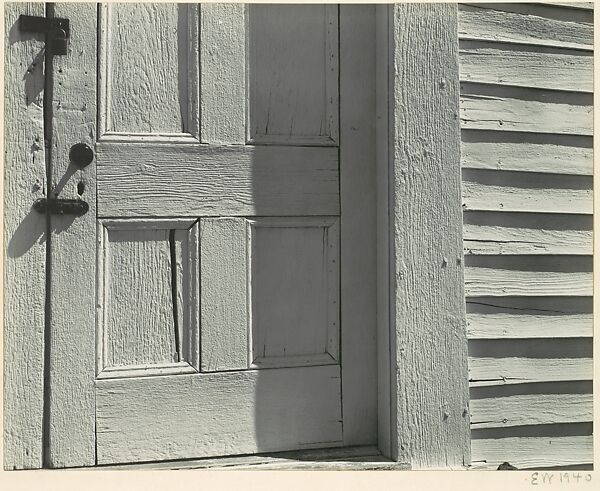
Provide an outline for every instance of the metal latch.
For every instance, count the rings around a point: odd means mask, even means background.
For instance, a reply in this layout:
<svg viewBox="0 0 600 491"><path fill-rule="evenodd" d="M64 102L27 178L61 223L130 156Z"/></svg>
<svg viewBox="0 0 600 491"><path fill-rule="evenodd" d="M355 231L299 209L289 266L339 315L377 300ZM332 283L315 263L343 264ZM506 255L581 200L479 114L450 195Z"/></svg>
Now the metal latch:
<svg viewBox="0 0 600 491"><path fill-rule="evenodd" d="M47 34L46 43L46 47L53 55L67 55L67 41L70 36L70 28L69 19L59 18L52 18L24 15L20 15L19 20L19 27L22 32L44 33Z"/></svg>
<svg viewBox="0 0 600 491"><path fill-rule="evenodd" d="M52 214L65 215L73 215L80 216L85 214L89 209L88 203L82 200L76 199L57 199L59 198L52 199L40 198L34 202L33 207L35 210L41 213L48 211Z"/></svg>

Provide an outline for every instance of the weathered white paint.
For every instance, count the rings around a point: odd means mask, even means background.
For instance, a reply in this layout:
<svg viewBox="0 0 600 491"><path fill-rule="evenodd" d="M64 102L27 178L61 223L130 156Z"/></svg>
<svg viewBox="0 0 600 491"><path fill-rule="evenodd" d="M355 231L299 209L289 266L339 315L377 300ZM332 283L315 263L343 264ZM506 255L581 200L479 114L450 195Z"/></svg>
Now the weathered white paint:
<svg viewBox="0 0 600 491"><path fill-rule="evenodd" d="M171 280L172 268L177 266L171 263L168 230L113 230L108 233L108 243L104 245L108 250L104 252L107 257L105 277L109 279L105 285L104 306L106 319L104 341L106 346L105 357L106 366L133 365L146 363L151 364L158 364L177 361L178 346L175 341L175 326L173 316L174 305L176 301L171 294Z"/></svg>
<svg viewBox="0 0 600 491"><path fill-rule="evenodd" d="M492 428L528 425L588 422L593 421L592 406L593 398L592 394L526 394L501 397L493 397L481 399L470 399L471 424L473 429L486 428Z"/></svg>
<svg viewBox="0 0 600 491"><path fill-rule="evenodd" d="M167 144L100 144L98 146L98 199L100 216L189 216L290 215L334 215L339 213L338 150L333 148L268 147Z"/></svg>
<svg viewBox="0 0 600 491"><path fill-rule="evenodd" d="M42 441L44 357L44 300L45 290L46 218L32 209L33 201L45 196L46 186L42 101L44 88L43 59L44 42L39 38L19 32L17 25L19 14L44 16L44 3L12 3L4 6L5 43L4 66L4 193L4 330L3 335L4 357L4 417L3 452L5 469L20 469L39 468L42 464Z"/></svg>
<svg viewBox="0 0 600 491"><path fill-rule="evenodd" d="M248 279L246 219L240 218L203 218L200 222L200 251L201 283L200 287L201 297L200 305L201 327L201 371L212 371L244 369L249 365Z"/></svg>
<svg viewBox="0 0 600 491"><path fill-rule="evenodd" d="M54 57L54 135L52 161L54 190L63 198L80 198L77 188L79 181L86 185L81 198L89 204L89 211L80 218L52 215L51 299L50 306L50 397L48 403L50 433L49 437L48 466L63 467L78 465L93 465L95 460L94 409L96 274L95 261L96 239L96 194L95 161L80 172L69 166L69 149L74 143L85 142L93 148L96 136L96 68L97 46L95 33L97 8L95 4L76 4L62 3L55 6L55 16L69 19L73 26L68 55Z"/></svg>
<svg viewBox="0 0 600 491"><path fill-rule="evenodd" d="M463 168L467 168L544 173L578 175L592 175L593 167L593 158L591 140L589 145L585 147L555 144L556 135L547 135L545 143L517 142L508 142L496 141L498 136L493 137L488 141L470 141L477 132L463 131L463 139L461 149L461 160Z"/></svg>
<svg viewBox="0 0 600 491"><path fill-rule="evenodd" d="M99 464L174 459L219 455L269 452L294 448L311 448L339 446L342 442L339 366L324 366L213 373L111 380L97 381L97 420L98 460Z"/></svg>
<svg viewBox="0 0 600 491"><path fill-rule="evenodd" d="M462 81L513 86L581 92L593 92L593 82L589 74L593 71L593 58L592 53L583 51L546 52L526 50L521 46L479 44L463 42L460 49L460 77Z"/></svg>
<svg viewBox="0 0 600 491"><path fill-rule="evenodd" d="M570 104L567 98L559 99L549 102L498 95L485 95L469 93L469 88L461 91L461 101L460 105L461 121L464 129L534 132L539 133L550 133L591 136L593 132L592 122L593 116L593 109L590 98L585 104Z"/></svg>
<svg viewBox="0 0 600 491"><path fill-rule="evenodd" d="M198 42L189 38L188 24L198 24L194 9L188 9L188 5L132 3L115 7L108 4L102 7L103 15L100 27L104 34L102 41L102 67L105 71L101 75L105 84L102 88L100 110L106 113L105 119L106 127L100 132L137 133L186 133L191 132L190 93L197 91L197 78L190 77L189 69L198 63L198 58L188 57L188 47Z"/></svg>
<svg viewBox="0 0 600 491"><path fill-rule="evenodd" d="M249 25L248 39L249 137L251 142L264 143L326 145L337 145L338 136L338 5L261 5L248 5Z"/></svg>
<svg viewBox="0 0 600 491"><path fill-rule="evenodd" d="M338 360L339 340L339 233L338 219L332 218L287 218L275 219L261 218L249 221L249 300L252 343L250 360L254 366L264 366L265 361L270 366L286 366L289 358L293 358L296 364L303 359L306 365L318 363L324 360L330 363Z"/></svg>
<svg viewBox="0 0 600 491"><path fill-rule="evenodd" d="M285 303L285 312L302 311L306 318L283 319L280 323L293 338L285 340L286 356L280 357L281 343L275 339L274 350L256 364L266 369L236 372L238 360L225 362L227 373L182 373L190 368L174 362L157 365L130 365L121 370L105 369L98 378L98 462L130 458L129 444L135 447L133 460L151 460L374 442L376 437L375 340L375 310L368 310L347 323L348 363L341 368L344 382L342 401L338 331L341 277L349 303L362 298L368 285L351 265L362 264L364 252L374 247L374 234L365 233L374 221L373 215L351 216L361 241L344 240L347 260L340 263L337 224L340 214L339 167L348 173L348 180L364 192L367 155L349 151L346 164L340 164L337 148L314 148L298 146L308 143L319 146L324 142L304 139L301 130L279 146L263 141L260 146L197 144L193 136L132 133L103 136L98 146L98 216L138 221L148 225L159 218L186 217L206 223L225 219L228 224L262 223L256 246L235 238L242 227L231 234L215 230L200 239L201 309L213 302L215 281L222 283L223 267L236 267L232 281L241 281L240 290L246 286L246 302L237 313L247 309L253 322L256 304L271 317ZM220 34L203 33L233 40L240 29L239 18L220 23L223 12L216 9L206 21L219 26ZM254 280L269 271L268 280L282 280L289 288L257 290L257 299L247 288L246 268L254 291ZM217 127L222 116L229 121L239 120L239 108L234 101L228 106L235 114L212 114L210 125ZM299 120L306 107L299 102L284 116ZM349 84L348 102L349 106L363 87ZM252 333L236 326L234 330L235 344ZM226 338L222 322L219 331L206 334L222 343ZM317 349L310 333L324 334L324 343ZM231 249L237 252L216 265L211 263ZM312 303L316 308L288 308L293 304ZM337 48L322 46L336 53L331 62L337 72ZM244 263L243 248L257 267ZM354 51L351 37L346 35L348 54ZM322 52L310 52L305 57L323 59ZM226 299L243 302L243 293ZM328 363L333 365L309 367L300 365ZM314 313L319 314L318 325L312 325ZM367 101L356 107L364 114ZM360 144L364 146L370 134L366 133ZM174 427L180 435L173 444ZM355 209L362 205L351 196ZM238 257L238 264L223 264ZM320 100L322 108L333 102ZM222 125L224 132L238 131ZM266 331L278 329L276 321ZM203 316L200 329L209 323ZM252 59L244 70L252 71ZM248 92L250 108L254 93ZM202 351L213 349L203 343ZM252 39L252 22L247 35ZM230 59L240 59L237 51ZM350 361L361 358L361 365ZM259 61L268 65L268 57Z"/></svg>
<svg viewBox="0 0 600 491"><path fill-rule="evenodd" d="M504 462L509 462L518 469L587 464L593 464L592 452L593 436L583 436L531 437L512 437L493 439L473 439L472 444L472 451L474 468L496 468Z"/></svg>
<svg viewBox="0 0 600 491"><path fill-rule="evenodd" d="M395 456L418 467L441 466L462 466L470 461L467 373L467 349L462 257L462 215L460 207L460 149L457 17L456 5L434 4L399 4L394 6L393 26L394 44L393 69L393 135L390 148L391 224L391 243L393 350L392 383L395 389L391 407L395 410Z"/></svg>
<svg viewBox="0 0 600 491"><path fill-rule="evenodd" d="M363 443L377 443L377 355L375 342L377 317L376 290L376 222L375 111L375 6L358 6L340 5L340 38L340 174L341 206L340 229L341 303L340 308L343 411L344 419L344 445L355 445ZM388 385L385 389L388 393L391 389Z"/></svg>
<svg viewBox="0 0 600 491"><path fill-rule="evenodd" d="M525 16L519 13L508 12L497 10L491 5L487 6L480 4L476 6L462 4L459 8L459 36L463 39L476 39L490 41L560 47L590 50L593 48L593 25L559 20L532 15Z"/></svg>
<svg viewBox="0 0 600 491"><path fill-rule="evenodd" d="M592 358L537 358L505 357L501 358L491 357L469 357L469 377L471 387L544 382L592 380Z"/></svg>
<svg viewBox="0 0 600 491"><path fill-rule="evenodd" d="M541 2L546 5L563 7L577 9L589 10L593 10L594 6L594 2L580 2Z"/></svg>
<svg viewBox="0 0 600 491"><path fill-rule="evenodd" d="M566 178L560 179L545 179L542 174L533 178L524 176L517 182L517 176L507 179L503 183L501 179L476 181L477 175L466 174L463 183L463 210L551 213L586 214L593 214L593 208L591 178L586 182L587 186L568 187L569 182ZM552 188L552 184L565 186ZM547 185L541 185L545 181ZM531 185L527 185L528 180ZM580 179L577 184L581 183Z"/></svg>
<svg viewBox="0 0 600 491"><path fill-rule="evenodd" d="M201 138L203 143L244 143L246 139L246 17L248 6L241 4L206 4L201 5L200 49L201 75Z"/></svg>
<svg viewBox="0 0 600 491"><path fill-rule="evenodd" d="M592 248L592 121L591 117L593 13L581 9L541 4L482 4L461 7L461 76L462 84L464 113L462 147L465 253L468 254L466 277L468 331L470 342L472 449L474 467L493 468L506 461L519 468L583 465L592 461L590 436L570 437L591 431L591 383L582 381L591 380L592 290L591 256Z"/></svg>
<svg viewBox="0 0 600 491"><path fill-rule="evenodd" d="M545 254L583 255L591 255L593 248L592 242L593 234L592 229L584 230L550 230L542 228L533 228L487 225L479 225L464 223L464 248L465 254L483 255L499 255L514 254L525 255L530 254L534 255ZM480 220L485 224L485 215Z"/></svg>
<svg viewBox="0 0 600 491"><path fill-rule="evenodd" d="M465 292L467 296L587 296L592 294L592 286L593 280L591 272L524 271L514 269L503 269L491 267L466 267L465 272Z"/></svg>
<svg viewBox="0 0 600 491"><path fill-rule="evenodd" d="M98 222L97 296L96 362L97 378L109 378L153 375L161 373L187 373L197 371L199 363L197 310L198 286L198 227L194 220L187 219L163 220L154 219L130 220L109 219ZM165 351L166 358L161 361L147 356L160 351L161 341L163 346L172 345L173 350ZM114 363L115 346L123 359L134 357L125 363ZM162 267L148 267L151 262L162 262ZM131 307L142 303L139 314ZM177 294L175 311L173 308L173 293ZM139 252L145 252L148 257L140 257ZM174 273L176 290L172 290ZM148 331L154 331L155 336L148 336ZM172 252L177 262L172 263ZM138 360L139 355L149 359ZM175 325L175 312L178 320ZM148 290L148 284L154 285ZM145 313L146 319L141 320Z"/></svg>
<svg viewBox="0 0 600 491"><path fill-rule="evenodd" d="M164 469L172 470L185 469L216 469L220 470L265 469L290 470L294 469L351 470L400 470L407 469L406 465L390 461L384 457L376 446L355 446L338 448L305 450L278 453L278 455L257 455L211 458L189 460L174 462L111 465L103 468L110 470L138 470L147 469L151 470Z"/></svg>
<svg viewBox="0 0 600 491"><path fill-rule="evenodd" d="M467 313L467 334L470 339L499 339L544 338L591 337L593 329L593 314L549 315L542 315L531 312L519 314L499 313L495 314L485 313Z"/></svg>

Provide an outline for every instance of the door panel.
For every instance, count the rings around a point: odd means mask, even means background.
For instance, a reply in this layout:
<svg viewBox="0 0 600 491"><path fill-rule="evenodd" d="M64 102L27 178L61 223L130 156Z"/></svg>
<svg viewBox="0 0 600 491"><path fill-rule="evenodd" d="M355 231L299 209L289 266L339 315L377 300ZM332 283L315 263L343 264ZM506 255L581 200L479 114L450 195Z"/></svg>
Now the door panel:
<svg viewBox="0 0 600 491"><path fill-rule="evenodd" d="M80 73L79 83L97 83L99 105L95 168L97 209L78 220L97 227L97 258L80 259L96 269L96 360L84 359L83 364L95 363L95 460L100 463L159 460L375 443L376 437L375 344L375 276L373 104L374 72L362 72L349 56L359 44L372 45L370 26L375 16L335 6L193 5L114 5L98 7L99 62L95 80ZM350 118L338 120L345 103ZM50 418L61 417L55 404ZM63 6L74 13L77 6Z"/></svg>
<svg viewBox="0 0 600 491"><path fill-rule="evenodd" d="M249 30L248 34L249 132L249 140L255 143L337 145L338 136L338 7L334 5L253 5L248 10Z"/></svg>

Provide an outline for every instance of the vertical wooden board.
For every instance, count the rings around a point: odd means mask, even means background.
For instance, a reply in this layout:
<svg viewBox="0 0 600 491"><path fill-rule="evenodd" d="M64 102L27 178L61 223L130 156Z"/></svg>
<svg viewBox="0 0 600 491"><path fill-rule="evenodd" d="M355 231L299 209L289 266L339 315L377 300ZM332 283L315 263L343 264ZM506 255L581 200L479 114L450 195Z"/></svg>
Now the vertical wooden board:
<svg viewBox="0 0 600 491"><path fill-rule="evenodd" d="M172 270L177 264L172 264L170 247L169 230L139 230L108 230L108 243L104 245L107 250L99 252L106 256L104 276L105 280L104 302L105 318L103 323L105 351L104 367L166 363L179 361L175 330L178 326L174 318L177 300L172 295Z"/></svg>
<svg viewBox="0 0 600 491"><path fill-rule="evenodd" d="M396 357L392 376L397 387L397 400L391 405L397 407L398 460L412 462L414 467L464 466L470 462L470 440L468 410L468 384L466 322L462 254L462 221L460 189L460 152L457 11L456 5L433 4L423 5L403 4L394 6L394 84L393 88L394 122L391 169L393 250L392 259L393 280Z"/></svg>
<svg viewBox="0 0 600 491"><path fill-rule="evenodd" d="M376 144L377 180L377 356L378 402L377 412L378 434L378 448L384 457L390 457L392 446L392 429L395 425L391 420L391 409L390 404L392 400L390 346L390 267L388 176L388 139L390 110L390 102L388 97L390 86L390 54L394 52L390 48L390 36L389 21L392 8L388 5L377 5L376 10Z"/></svg>
<svg viewBox="0 0 600 491"><path fill-rule="evenodd" d="M341 277L342 369L344 429L344 445L375 443L377 434L377 366L376 341L377 308L376 259L376 225L375 112L375 55L375 6L340 6L340 45L341 49L340 70L340 119L341 123L340 146L341 232Z"/></svg>
<svg viewBox="0 0 600 491"><path fill-rule="evenodd" d="M200 220L200 256L201 272L200 305L201 327L201 371L211 371L244 369L248 367L247 265L246 220L242 218L205 218Z"/></svg>
<svg viewBox="0 0 600 491"><path fill-rule="evenodd" d="M54 130L52 160L53 176L52 189L63 198L81 198L89 204L89 212L80 217L52 215L52 222L50 303L48 313L50 317L50 337L49 382L51 389L48 404L48 421L49 441L47 465L54 467L93 465L95 461L95 404L94 385L95 367L96 205L95 161L82 171L69 164L69 149L73 144L83 142L94 148L96 137L96 117L97 5L90 3L77 4L61 3L55 6L55 17L69 18L72 26L68 55L54 57L54 92L53 96ZM78 185L85 188L78 194Z"/></svg>
<svg viewBox="0 0 600 491"><path fill-rule="evenodd" d="M105 83L101 99L106 106L100 109L106 113L106 131L122 133L186 133L191 131L190 97L196 82L190 75L190 70L197 61L188 59L189 48L195 41L189 37L189 24L198 19L187 5L130 3L103 6L103 38L102 47L103 55L102 66L105 72L101 74Z"/></svg>
<svg viewBox="0 0 600 491"><path fill-rule="evenodd" d="M248 58L249 94L249 139L256 143L278 143L335 145L337 141L338 125L338 7L334 5L256 5L249 6Z"/></svg>
<svg viewBox="0 0 600 491"><path fill-rule="evenodd" d="M252 341L251 361L257 365L269 364L283 366L291 362L298 365L337 361L339 336L338 301L338 234L337 219L302 218L290 219L260 219L250 222L250 298Z"/></svg>
<svg viewBox="0 0 600 491"><path fill-rule="evenodd" d="M201 138L203 143L234 143L243 144L246 140L246 12L248 7L243 4L207 4L201 6L200 50L201 70Z"/></svg>
<svg viewBox="0 0 600 491"><path fill-rule="evenodd" d="M34 201L45 194L45 172L42 99L44 87L43 62L44 39L20 32L17 25L19 14L44 16L44 3L13 3L4 6L5 37L4 72L4 210L4 404L4 434L3 449L5 469L28 469L42 467L43 372L44 354L44 316L46 233L46 217L30 208Z"/></svg>

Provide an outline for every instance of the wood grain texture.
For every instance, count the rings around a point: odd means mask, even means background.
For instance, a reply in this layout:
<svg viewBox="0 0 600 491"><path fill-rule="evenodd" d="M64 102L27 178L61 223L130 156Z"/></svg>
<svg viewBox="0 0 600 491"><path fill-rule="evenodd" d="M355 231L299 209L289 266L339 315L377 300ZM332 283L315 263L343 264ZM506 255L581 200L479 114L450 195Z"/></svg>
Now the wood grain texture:
<svg viewBox="0 0 600 491"><path fill-rule="evenodd" d="M336 145L338 140L338 7L334 5L257 5L248 6L248 30L249 140L256 143Z"/></svg>
<svg viewBox="0 0 600 491"><path fill-rule="evenodd" d="M76 28L71 31L68 54L54 58L54 136L52 160L53 174L53 191L64 198L81 198L89 204L89 211L81 217L52 215L52 250L51 262L52 274L49 313L51 321L49 423L48 465L55 467L93 465L95 461L94 412L95 343L96 223L96 193L95 162L83 170L76 170L69 162L69 149L74 143L83 142L94 148L96 133L97 6L93 4L65 4L56 4L55 13L57 17L68 18ZM79 182L84 184L83 193L78 193Z"/></svg>
<svg viewBox="0 0 600 491"><path fill-rule="evenodd" d="M537 187L529 187L524 183L520 186L516 183L508 182L504 183L480 182L465 179L462 186L463 206L464 210L520 212L582 214L593 214L592 188L575 189L571 188L553 188L549 186L539 186L542 178L540 173Z"/></svg>
<svg viewBox="0 0 600 491"><path fill-rule="evenodd" d="M530 99L522 99L500 96L473 94L462 91L460 104L461 122L464 129L532 132L537 133L551 133L589 136L593 134L592 121L593 116L592 105L580 105L553 101L549 102Z"/></svg>
<svg viewBox="0 0 600 491"><path fill-rule="evenodd" d="M376 225L375 110L375 45L374 6L340 5L340 165L341 212L340 225L340 264L342 273L340 287L340 306L342 365L342 381L344 428L344 445L375 443L377 436L377 377L376 326L377 321L376 248ZM391 388L388 384L385 390L390 393Z"/></svg>
<svg viewBox="0 0 600 491"><path fill-rule="evenodd" d="M556 90L584 92L591 93L593 89L593 57L591 53L578 51L544 52L533 50L519 50L517 46L507 49L506 45L478 44L463 42L460 49L460 75L461 81Z"/></svg>
<svg viewBox="0 0 600 491"><path fill-rule="evenodd" d="M247 226L246 220L238 218L204 218L200 220L201 294L200 310L201 314L201 371L212 371L242 369L248 368L249 361L248 275Z"/></svg>
<svg viewBox="0 0 600 491"><path fill-rule="evenodd" d="M592 358L534 358L512 357L497 358L493 357L469 357L469 378L471 387L542 382L592 380Z"/></svg>
<svg viewBox="0 0 600 491"><path fill-rule="evenodd" d="M591 337L593 329L593 318L591 314L551 315L543 315L531 313L518 314L500 313L495 314L467 313L467 332L469 339L493 339L544 338Z"/></svg>
<svg viewBox="0 0 600 491"><path fill-rule="evenodd" d="M500 269L492 267L466 267L465 272L465 292L467 296L588 296L592 294L592 272L523 271L510 269Z"/></svg>
<svg viewBox="0 0 600 491"><path fill-rule="evenodd" d="M490 468L497 469L498 465L507 461L519 469L542 467L575 465L582 464L591 464L593 460L592 448L593 444L593 436L536 437L514 437L494 439L473 439L472 444L473 465L477 468Z"/></svg>
<svg viewBox="0 0 600 491"><path fill-rule="evenodd" d="M593 421L592 406L593 398L592 394L526 394L503 397L495 397L470 400L471 429L490 428L503 428L513 426L589 422Z"/></svg>
<svg viewBox="0 0 600 491"><path fill-rule="evenodd" d="M392 345L396 347L393 375L396 393L391 407L397 407L397 459L410 462L416 467L462 466L470 461L467 374L467 348L462 259L462 215L460 207L460 149L457 18L456 6L440 4L394 5L393 35L394 39L393 135L391 151L392 224L393 236L392 250L393 298L392 314L394 329Z"/></svg>
<svg viewBox="0 0 600 491"><path fill-rule="evenodd" d="M211 216L269 215L274 216L297 215L338 215L339 209L338 154L335 148L304 148L163 144L116 144L98 143L98 208L100 216Z"/></svg>
<svg viewBox="0 0 600 491"><path fill-rule="evenodd" d="M592 193L593 154L592 149L592 14L584 11L543 4L482 4L460 6L462 138L463 189L465 272L469 350L473 468L494 468L506 461L519 468L577 465L591 461L590 436L570 437L575 433L590 434L580 426L591 421L592 335L592 275L591 271L593 198Z"/></svg>
<svg viewBox="0 0 600 491"><path fill-rule="evenodd" d="M98 221L97 300L97 378L145 376L167 373L186 373L197 371L199 367L198 295L199 254L198 223L193 219L172 219L168 220L150 219L110 219Z"/></svg>
<svg viewBox="0 0 600 491"><path fill-rule="evenodd" d="M4 354L4 417L3 452L5 469L32 469L42 467L42 439L44 364L44 299L45 295L46 217L32 209L33 201L46 195L46 173L43 125L43 92L44 88L43 57L44 40L20 32L17 26L19 14L44 16L44 3L13 3L4 6L5 45L4 60L4 198L4 334L3 338Z"/></svg>
<svg viewBox="0 0 600 491"><path fill-rule="evenodd" d="M178 355L180 347L176 345L176 325L174 319L174 307L182 314L181 306L177 309L178 299L172 297L172 269L177 268L177 264L172 264L168 230L109 230L104 253L107 258L104 275L108 280L105 286L104 298L105 322L103 327L106 347L105 358L105 366L139 365L144 364L158 364L178 361ZM181 265L181 256L176 261ZM181 323L181 318L177 318L177 323Z"/></svg>
<svg viewBox="0 0 600 491"><path fill-rule="evenodd" d="M549 137L547 142L543 143L495 141L494 136L488 141L467 141L470 135L466 134L475 132L463 131L463 139L461 147L461 159L463 168L467 168L545 173L579 175L592 175L593 167L593 155L591 145L587 147L581 147L565 145L558 145L553 142L554 137Z"/></svg>
<svg viewBox="0 0 600 491"><path fill-rule="evenodd" d="M582 2L576 1L578 2L543 2L543 4L562 7L587 10L593 10L594 6L594 2Z"/></svg>
<svg viewBox="0 0 600 491"><path fill-rule="evenodd" d="M293 448L338 447L342 442L339 366L326 366L284 369L139 378L124 380L103 380L97 382L97 417L98 463L102 464L200 457L204 456L268 452Z"/></svg>
<svg viewBox="0 0 600 491"><path fill-rule="evenodd" d="M288 218L276 219L262 218L249 221L249 266L251 335L252 339L251 359L253 366L274 366L307 365L338 362L339 358L339 223L335 217L315 218Z"/></svg>
<svg viewBox="0 0 600 491"><path fill-rule="evenodd" d="M562 47L589 50L593 49L593 25L555 19L498 10L491 6L487 7L480 5L476 6L464 5L459 6L459 38L464 39L474 39L500 42Z"/></svg>
<svg viewBox="0 0 600 491"><path fill-rule="evenodd" d="M126 470L187 469L216 469L220 470L255 469L275 469L279 470L293 469L350 470L404 470L408 469L407 465L390 461L384 457L376 446L356 446L327 449L305 450L278 453L269 455L256 455L198 459L175 462L129 464L102 466L108 470L119 469Z"/></svg>
<svg viewBox="0 0 600 491"><path fill-rule="evenodd" d="M593 247L592 242L593 234L592 230L552 230L541 228L532 228L486 225L464 224L464 254L486 255L525 255L529 254L536 255L542 254L565 255L592 255Z"/></svg>
<svg viewBox="0 0 600 491"><path fill-rule="evenodd" d="M105 6L102 18L105 36L102 43L105 73L100 74L105 83L101 99L105 105L101 110L106 112L106 131L121 133L186 133L191 131L190 94L197 86L197 80L190 76L189 68L198 62L192 58L188 60L188 47L198 41L189 38L188 22L197 24L197 16L189 16L187 5L131 3Z"/></svg>
<svg viewBox="0 0 600 491"><path fill-rule="evenodd" d="M241 4L203 4L201 8L200 49L201 71L201 138L204 143L245 143L246 137L246 14L248 6Z"/></svg>

